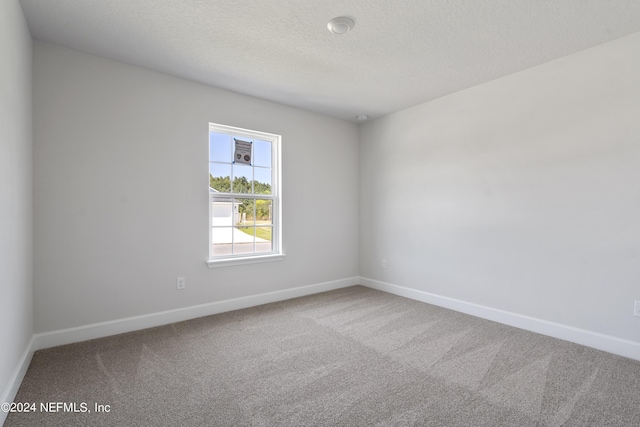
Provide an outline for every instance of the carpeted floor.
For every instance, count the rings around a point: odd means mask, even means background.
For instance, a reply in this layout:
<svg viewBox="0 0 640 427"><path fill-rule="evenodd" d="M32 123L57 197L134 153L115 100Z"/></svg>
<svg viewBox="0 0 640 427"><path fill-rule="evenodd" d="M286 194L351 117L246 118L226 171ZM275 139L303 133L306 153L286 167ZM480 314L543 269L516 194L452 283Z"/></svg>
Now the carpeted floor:
<svg viewBox="0 0 640 427"><path fill-rule="evenodd" d="M640 362L639 362L359 286L96 340L36 352L15 401L37 404L36 413L10 413L4 426L447 426L640 426ZM76 405L76 412L67 412L58 402ZM40 404L52 406L61 412L43 412ZM109 412L95 412L95 403L105 405Z"/></svg>

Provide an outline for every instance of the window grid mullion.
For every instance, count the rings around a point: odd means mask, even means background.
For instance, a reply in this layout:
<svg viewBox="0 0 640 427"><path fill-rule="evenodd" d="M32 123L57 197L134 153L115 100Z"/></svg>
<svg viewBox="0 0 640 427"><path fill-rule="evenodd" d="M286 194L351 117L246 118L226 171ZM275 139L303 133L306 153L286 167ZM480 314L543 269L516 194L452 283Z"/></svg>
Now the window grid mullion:
<svg viewBox="0 0 640 427"><path fill-rule="evenodd" d="M237 193L217 193L211 195L212 199L226 199L235 198L246 199L271 200L275 200L276 196L267 194L259 194Z"/></svg>

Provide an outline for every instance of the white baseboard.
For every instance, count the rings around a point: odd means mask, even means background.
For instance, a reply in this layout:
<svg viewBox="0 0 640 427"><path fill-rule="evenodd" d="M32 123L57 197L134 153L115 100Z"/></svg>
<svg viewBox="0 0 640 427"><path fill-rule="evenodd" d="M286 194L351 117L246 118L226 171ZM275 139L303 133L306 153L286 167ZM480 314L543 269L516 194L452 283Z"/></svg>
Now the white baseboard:
<svg viewBox="0 0 640 427"><path fill-rule="evenodd" d="M144 315L120 319L61 330L43 333L34 334L35 341L33 347L33 351L51 347L99 338L192 319L196 318L260 305L294 298L351 286L358 284L358 276L344 279L260 294L182 308Z"/></svg>
<svg viewBox="0 0 640 427"><path fill-rule="evenodd" d="M573 327L484 306L405 287L363 277L360 277L360 284L378 290L420 301L508 325L593 348L640 361L640 343Z"/></svg>
<svg viewBox="0 0 640 427"><path fill-rule="evenodd" d="M34 345L35 337L32 336L25 349L3 393L0 397L0 404L6 402L12 402L17 393L29 366L34 352ZM3 425L9 413L0 410L0 426Z"/></svg>

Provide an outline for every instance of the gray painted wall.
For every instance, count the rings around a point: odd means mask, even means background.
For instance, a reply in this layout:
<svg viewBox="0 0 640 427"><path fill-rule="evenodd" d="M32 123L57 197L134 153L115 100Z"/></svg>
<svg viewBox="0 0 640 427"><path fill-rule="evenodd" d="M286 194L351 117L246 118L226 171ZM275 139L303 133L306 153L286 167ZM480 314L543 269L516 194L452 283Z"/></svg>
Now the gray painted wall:
<svg viewBox="0 0 640 427"><path fill-rule="evenodd" d="M634 299L640 299L640 38L640 33L364 124L361 129L360 200L360 276L604 334L640 342L640 318L632 316ZM380 259L387 258L387 270L380 269Z"/></svg>
<svg viewBox="0 0 640 427"><path fill-rule="evenodd" d="M0 89L0 301L0 403L8 392L5 388L13 374L33 333L32 280L33 245L31 104L31 39L20 6L16 0L0 1ZM0 415L0 424L4 418Z"/></svg>
<svg viewBox="0 0 640 427"><path fill-rule="evenodd" d="M34 42L35 246L35 330L44 332L358 276L358 129L357 125L184 80L50 44ZM283 244L286 260L279 262L210 269L205 264L208 253L208 121L282 135L283 181ZM186 276L187 290L176 291L176 276Z"/></svg>

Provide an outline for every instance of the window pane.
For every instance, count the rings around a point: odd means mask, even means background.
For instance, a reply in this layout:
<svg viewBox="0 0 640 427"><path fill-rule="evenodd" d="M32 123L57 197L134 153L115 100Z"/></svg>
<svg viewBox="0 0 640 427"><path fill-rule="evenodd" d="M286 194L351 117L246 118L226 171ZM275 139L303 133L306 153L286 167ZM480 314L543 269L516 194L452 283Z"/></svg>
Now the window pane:
<svg viewBox="0 0 640 427"><path fill-rule="evenodd" d="M244 226L253 227L255 224L255 200L251 199L235 199L235 204L237 213L237 217L234 225L240 226Z"/></svg>
<svg viewBox="0 0 640 427"><path fill-rule="evenodd" d="M231 200L223 199L213 199L211 208L212 216L212 226L225 226L230 227L234 225L234 213L233 204Z"/></svg>
<svg viewBox="0 0 640 427"><path fill-rule="evenodd" d="M254 184L254 188L255 194L272 194L272 176L271 169L261 168L256 167L254 170L254 177L255 181Z"/></svg>
<svg viewBox="0 0 640 427"><path fill-rule="evenodd" d="M272 218L273 203L272 200L255 200L256 210L256 226L267 225L273 225Z"/></svg>
<svg viewBox="0 0 640 427"><path fill-rule="evenodd" d="M255 229L252 225L251 227L234 227L234 236L233 253L236 254L254 253L254 238Z"/></svg>
<svg viewBox="0 0 640 427"><path fill-rule="evenodd" d="M231 139L229 135L221 134L213 132L209 132L210 154L210 161L214 161L225 162L229 163L232 161L231 146Z"/></svg>
<svg viewBox="0 0 640 427"><path fill-rule="evenodd" d="M273 251L273 247L271 238L272 232L271 234L272 227L256 227L256 253L260 253L271 252ZM268 233L268 239L265 237Z"/></svg>
<svg viewBox="0 0 640 427"><path fill-rule="evenodd" d="M235 164L233 166L233 173L232 192L237 193L245 193L249 194L252 193L253 170L252 166Z"/></svg>
<svg viewBox="0 0 640 427"><path fill-rule="evenodd" d="M231 190L230 182L231 170L231 165L220 164L216 163L210 163L210 187L219 192L230 192Z"/></svg>
<svg viewBox="0 0 640 427"><path fill-rule="evenodd" d="M256 238L256 252L264 253L265 252L272 252L273 248L272 244L273 240L273 227L272 216L273 200L255 200L256 208L256 230L255 234Z"/></svg>
<svg viewBox="0 0 640 427"><path fill-rule="evenodd" d="M232 241L233 227L212 227L212 253L214 256L227 255L232 255Z"/></svg>
<svg viewBox="0 0 640 427"><path fill-rule="evenodd" d="M254 154L254 165L259 166L267 167L271 167L271 142L267 141L259 140L254 140L253 148Z"/></svg>
<svg viewBox="0 0 640 427"><path fill-rule="evenodd" d="M238 239L237 243L242 243L253 242L256 233L256 229L254 226L246 227L240 226L236 229L244 234L243 235L242 238Z"/></svg>

